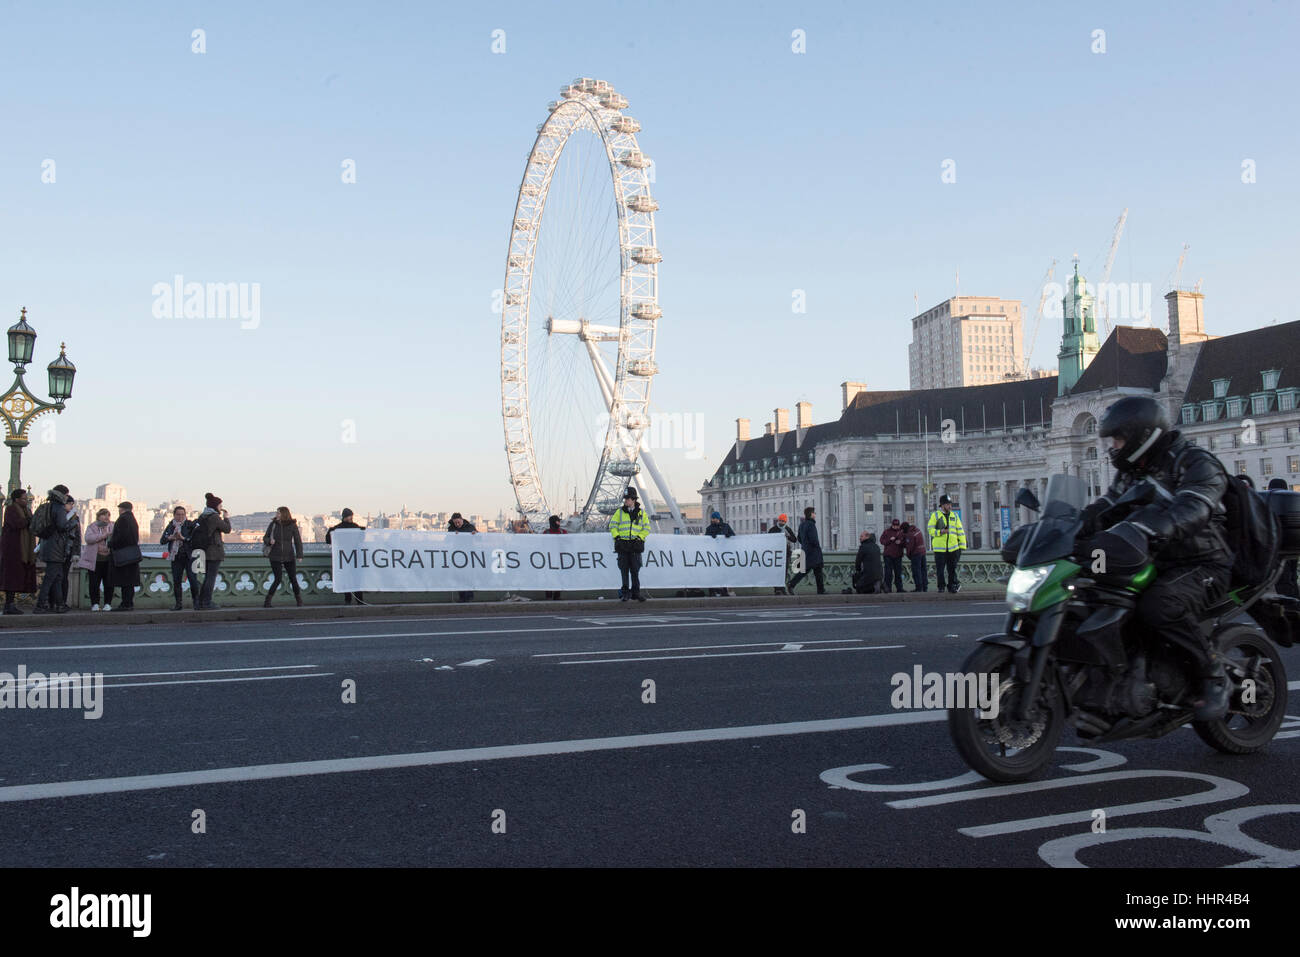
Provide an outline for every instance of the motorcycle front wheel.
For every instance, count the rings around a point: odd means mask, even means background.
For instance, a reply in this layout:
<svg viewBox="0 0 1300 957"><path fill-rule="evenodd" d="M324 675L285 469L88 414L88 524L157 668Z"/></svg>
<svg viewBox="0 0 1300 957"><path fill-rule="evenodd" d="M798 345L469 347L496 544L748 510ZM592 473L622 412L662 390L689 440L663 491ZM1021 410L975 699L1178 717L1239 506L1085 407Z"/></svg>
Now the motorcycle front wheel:
<svg viewBox="0 0 1300 957"><path fill-rule="evenodd" d="M1038 774L1052 757L1065 725L1064 706L1049 667L1042 681L1038 697L1023 721L1015 716L1024 692L1024 685L1016 679L1012 649L1001 645L981 644L966 660L962 670L967 674L996 674L998 678L998 708L995 716L983 717L978 708L949 709L948 726L955 747L969 767L992 781L1015 782L1027 780Z"/></svg>

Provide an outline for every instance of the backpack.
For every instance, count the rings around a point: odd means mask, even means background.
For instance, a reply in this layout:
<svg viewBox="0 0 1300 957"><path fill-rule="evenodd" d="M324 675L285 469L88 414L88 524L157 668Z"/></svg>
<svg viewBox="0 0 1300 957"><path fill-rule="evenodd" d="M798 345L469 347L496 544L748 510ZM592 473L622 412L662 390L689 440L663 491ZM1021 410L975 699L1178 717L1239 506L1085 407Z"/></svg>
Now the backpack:
<svg viewBox="0 0 1300 957"><path fill-rule="evenodd" d="M1258 494L1238 476L1228 475L1228 484L1223 501L1227 513L1226 530L1227 544L1233 555L1231 587L1252 587L1265 583L1277 565L1280 536L1280 526L1277 517L1272 513L1263 497Z"/></svg>
<svg viewBox="0 0 1300 957"><path fill-rule="evenodd" d="M30 532L38 538L46 538L51 536L55 529L50 504L48 500L39 505L32 517L30 524Z"/></svg>
<svg viewBox="0 0 1300 957"><path fill-rule="evenodd" d="M187 543L190 550L206 550L212 543L211 531L205 520L201 518L196 523L193 531Z"/></svg>

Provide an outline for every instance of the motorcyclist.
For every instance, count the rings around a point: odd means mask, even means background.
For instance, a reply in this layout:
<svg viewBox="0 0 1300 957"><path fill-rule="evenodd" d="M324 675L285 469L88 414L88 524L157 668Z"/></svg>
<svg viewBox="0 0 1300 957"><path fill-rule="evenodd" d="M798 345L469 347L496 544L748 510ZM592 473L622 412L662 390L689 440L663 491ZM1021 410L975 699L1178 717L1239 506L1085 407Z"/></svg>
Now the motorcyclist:
<svg viewBox="0 0 1300 957"><path fill-rule="evenodd" d="M1105 553L1107 541L1132 540L1136 532L1143 536L1157 568L1157 578L1138 600L1137 615L1152 631L1176 644L1192 656L1200 670L1201 688L1194 702L1196 720L1216 720L1226 713L1232 688L1217 648L1200 632L1199 623L1204 610L1227 595L1233 558L1225 536L1226 511L1222 501L1229 480L1218 458L1173 431L1164 408L1150 396L1126 396L1109 407L1100 422L1099 436L1110 439L1109 457L1118 474L1106 494L1084 510L1084 533L1095 536L1088 545ZM1098 521L1127 489L1146 478L1156 485L1154 501L1137 506L1127 516L1113 513Z"/></svg>

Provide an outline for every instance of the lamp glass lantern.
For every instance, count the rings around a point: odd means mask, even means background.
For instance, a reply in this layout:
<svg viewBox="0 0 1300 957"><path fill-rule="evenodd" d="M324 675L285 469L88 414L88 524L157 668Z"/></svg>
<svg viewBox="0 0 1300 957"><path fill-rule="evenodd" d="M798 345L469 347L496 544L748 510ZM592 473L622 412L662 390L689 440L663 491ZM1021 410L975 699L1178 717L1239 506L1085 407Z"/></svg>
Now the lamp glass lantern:
<svg viewBox="0 0 1300 957"><path fill-rule="evenodd" d="M76 368L66 356L66 344L61 343L60 356L47 366L49 377L49 390L51 397L57 401L64 401L70 398L72 391Z"/></svg>
<svg viewBox="0 0 1300 957"><path fill-rule="evenodd" d="M33 354L36 331L26 322L26 311L25 306L22 310L19 322L9 328L7 332L8 341L9 361L17 365L24 365L30 362Z"/></svg>

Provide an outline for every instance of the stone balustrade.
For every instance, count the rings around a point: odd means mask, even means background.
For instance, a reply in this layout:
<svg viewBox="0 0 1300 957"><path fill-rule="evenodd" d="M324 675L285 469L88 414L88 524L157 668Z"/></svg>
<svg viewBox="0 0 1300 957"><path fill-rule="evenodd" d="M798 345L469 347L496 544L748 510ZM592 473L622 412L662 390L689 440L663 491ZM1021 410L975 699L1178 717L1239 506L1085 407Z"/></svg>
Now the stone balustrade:
<svg viewBox="0 0 1300 957"><path fill-rule="evenodd" d="M269 561L260 554L260 545L227 545L227 558L221 563L213 600L217 606L252 607L262 605L273 578ZM341 604L342 598L333 593L329 547L322 544L304 546L304 560L297 564L297 575L305 604ZM147 558L141 563L141 588L136 592L135 607L141 610L170 608L173 602L171 562ZM957 568L960 583L999 589L1011 569L994 550L965 550ZM827 590L837 592L851 584L855 552L826 552L824 571ZM419 593L373 593L373 600L385 603L426 603L455 601L455 592ZM90 608L85 571L73 568L70 606L81 610ZM564 597L572 599L610 597L618 590L618 574L612 574L608 592L565 592ZM292 605L293 593L286 574L274 599L276 605ZM507 599L511 593L498 590L477 590L476 601L498 601ZM669 592L654 589L653 573L643 573L642 583L649 594L667 597ZM815 580L810 575L797 586L798 593L815 592ZM910 561L903 561L903 571L906 587L912 588ZM927 556L931 588L935 585L933 553ZM543 592L524 591L516 594L534 600L543 600ZM187 581L183 585L184 605L188 610L192 603ZM770 589L737 589L738 593L770 594Z"/></svg>

